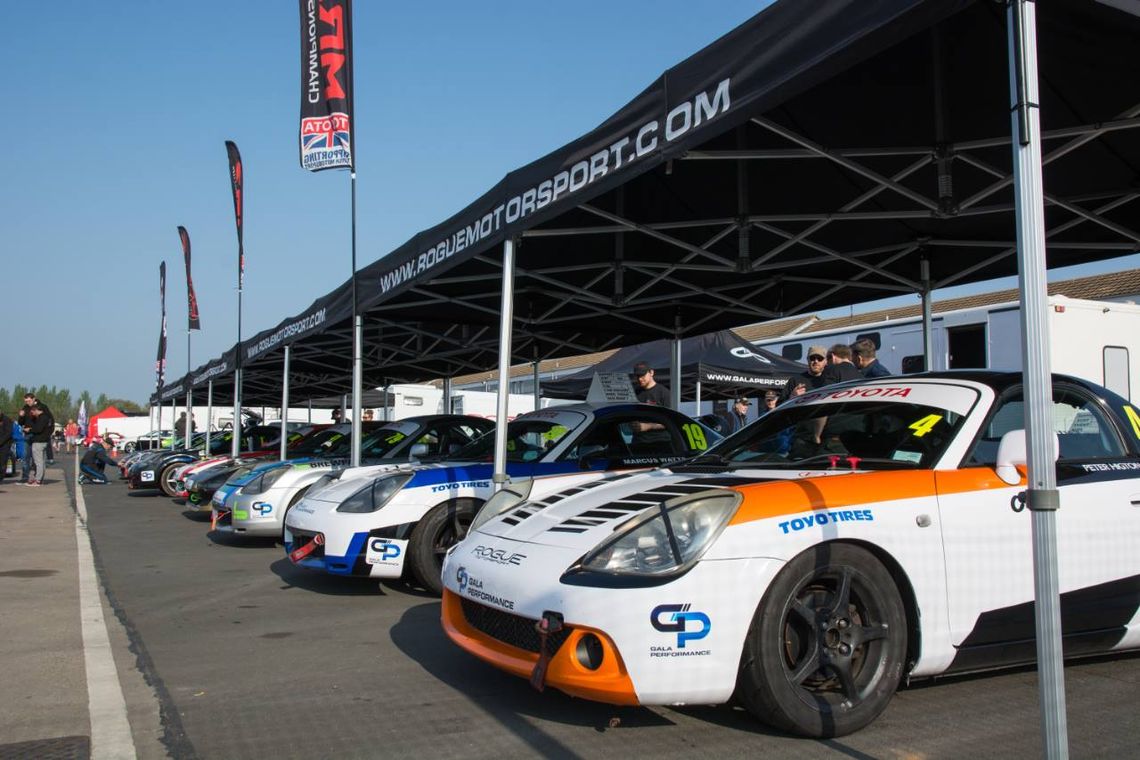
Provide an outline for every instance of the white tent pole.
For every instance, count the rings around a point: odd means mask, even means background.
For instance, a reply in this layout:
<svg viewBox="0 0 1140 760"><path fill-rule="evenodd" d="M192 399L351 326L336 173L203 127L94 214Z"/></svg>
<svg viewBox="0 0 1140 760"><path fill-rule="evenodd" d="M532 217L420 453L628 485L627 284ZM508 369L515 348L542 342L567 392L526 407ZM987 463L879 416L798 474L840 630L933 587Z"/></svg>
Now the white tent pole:
<svg viewBox="0 0 1140 760"><path fill-rule="evenodd" d="M682 360L681 351L681 320L679 314L675 319L674 336L670 343L670 376L671 380L670 393L670 406L676 410L680 410L682 380L681 373Z"/></svg>
<svg viewBox="0 0 1140 760"><path fill-rule="evenodd" d="M541 407L540 401L541 397L540 384L540 370L539 372L540 363L536 358L532 364L533 392L533 401L535 410L539 410Z"/></svg>
<svg viewBox="0 0 1140 760"><path fill-rule="evenodd" d="M288 443L287 412L290 403L289 398L290 389L289 385L290 375L290 362L291 356L290 345L285 345L284 350L282 388L282 403L280 448L280 461L285 461L287 457L286 451Z"/></svg>
<svg viewBox="0 0 1140 760"><path fill-rule="evenodd" d="M451 414L452 382L451 377L443 378L442 406L441 413L446 414Z"/></svg>
<svg viewBox="0 0 1140 760"><path fill-rule="evenodd" d="M1046 758L1068 758L1068 747L1061 635L1056 519L1060 501L1056 485L1047 307L1047 289L1037 67L1035 3L1024 0L1010 0L1007 13L1009 50L1014 188L1016 206L1023 355L1024 403L1028 451L1028 475L1027 502L1032 520L1036 636L1041 718Z"/></svg>
<svg viewBox="0 0 1140 760"><path fill-rule="evenodd" d="M211 440L211 433L213 421L213 380L209 379L207 389L207 415L205 437L205 454L208 458L211 452L210 444Z"/></svg>
<svg viewBox="0 0 1140 760"><path fill-rule="evenodd" d="M354 320L353 347L353 376L352 380L353 408L351 439L351 466L356 467L360 466L361 454L362 419L362 365L363 321L361 315L357 314Z"/></svg>
<svg viewBox="0 0 1140 760"><path fill-rule="evenodd" d="M935 368L933 362L933 336L931 290L930 285L929 260L924 254L920 261L920 268L922 284L921 299L923 338L924 362L924 370L931 371Z"/></svg>
<svg viewBox="0 0 1140 760"><path fill-rule="evenodd" d="M506 432L508 420L509 376L512 351L513 289L515 259L515 241L507 238L503 245L499 353L496 425L493 461L494 462L493 481L496 492L507 482L506 465Z"/></svg>

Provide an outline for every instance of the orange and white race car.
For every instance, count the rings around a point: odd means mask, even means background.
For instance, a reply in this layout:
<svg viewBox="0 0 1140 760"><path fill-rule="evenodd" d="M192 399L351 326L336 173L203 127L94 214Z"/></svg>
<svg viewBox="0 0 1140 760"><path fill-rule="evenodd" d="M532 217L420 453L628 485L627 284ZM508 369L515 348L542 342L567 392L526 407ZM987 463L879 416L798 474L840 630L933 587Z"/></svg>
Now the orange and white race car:
<svg viewBox="0 0 1140 760"><path fill-rule="evenodd" d="M1023 509L1025 441L1021 375L973 371L905 376L824 388L789 401L691 461L641 474L616 476L531 500L528 482L511 484L485 505L465 540L451 550L443 567L443 626L454 643L495 666L573 695L614 704L719 704L736 696L757 718L778 728L808 736L837 736L865 726L884 710L901 680L1029 662L1035 658L1033 559L1030 512ZM1053 423L1059 450L1057 532L1065 654L1070 656L1140 648L1140 414L1130 403L1097 385L1059 376L1054 378Z"/></svg>

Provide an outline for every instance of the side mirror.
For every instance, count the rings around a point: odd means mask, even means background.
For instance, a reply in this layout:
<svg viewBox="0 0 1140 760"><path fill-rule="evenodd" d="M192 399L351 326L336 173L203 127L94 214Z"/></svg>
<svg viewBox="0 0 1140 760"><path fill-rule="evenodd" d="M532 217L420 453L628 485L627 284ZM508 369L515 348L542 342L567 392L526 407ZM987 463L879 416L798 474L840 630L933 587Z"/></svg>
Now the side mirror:
<svg viewBox="0 0 1140 760"><path fill-rule="evenodd" d="M1025 466L1027 462L1027 449L1026 432L1023 428L1010 431L1003 435L1000 441L997 454L996 473L1000 479L1010 485L1018 485L1021 481L1021 476L1017 469L1018 465ZM1059 448L1059 444L1056 433L1053 433L1052 461L1057 462Z"/></svg>
<svg viewBox="0 0 1140 760"><path fill-rule="evenodd" d="M429 448L427 444L417 443L412 446L409 453L411 458L415 458L417 459L425 457L429 454Z"/></svg>

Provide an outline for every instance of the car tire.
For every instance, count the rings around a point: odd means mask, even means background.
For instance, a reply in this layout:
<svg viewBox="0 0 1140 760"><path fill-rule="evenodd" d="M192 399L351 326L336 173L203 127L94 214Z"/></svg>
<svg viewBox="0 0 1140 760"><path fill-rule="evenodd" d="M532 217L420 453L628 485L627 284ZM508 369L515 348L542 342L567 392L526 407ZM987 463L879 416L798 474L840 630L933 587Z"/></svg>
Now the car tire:
<svg viewBox="0 0 1140 760"><path fill-rule="evenodd" d="M907 617L900 594L891 573L869 552L850 544L831 542L815 546L792 559L775 578L755 612L742 655L737 694L744 706L759 720L789 733L818 738L838 737L865 727L885 709L902 678L907 650Z"/></svg>
<svg viewBox="0 0 1140 760"><path fill-rule="evenodd" d="M162 469L159 475L159 485L163 493L169 497L174 498L177 494L177 482L174 476L176 472L184 463L182 462L175 462L168 465Z"/></svg>
<svg viewBox="0 0 1140 760"><path fill-rule="evenodd" d="M410 538L408 560L411 564L414 576L422 588L437 595L442 595L441 569L446 551L464 537L481 502L474 499L457 499L435 506L421 519L413 530Z"/></svg>

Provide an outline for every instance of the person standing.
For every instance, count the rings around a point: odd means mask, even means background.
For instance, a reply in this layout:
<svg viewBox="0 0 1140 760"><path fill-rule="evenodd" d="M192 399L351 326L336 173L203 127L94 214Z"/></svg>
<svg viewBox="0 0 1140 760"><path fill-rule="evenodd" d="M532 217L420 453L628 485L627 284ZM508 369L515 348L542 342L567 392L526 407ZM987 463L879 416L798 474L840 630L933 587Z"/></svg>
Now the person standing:
<svg viewBox="0 0 1140 760"><path fill-rule="evenodd" d="M10 451L13 438L13 431L14 425L13 421L9 418L0 409L0 484L7 475L7 469L10 457ZM16 470L13 467L13 476Z"/></svg>
<svg viewBox="0 0 1140 760"><path fill-rule="evenodd" d="M633 368L635 394L638 402L670 407L670 393L667 387L655 381L655 372L646 362L637 362Z"/></svg>
<svg viewBox="0 0 1140 760"><path fill-rule="evenodd" d="M21 415L12 423L12 447L9 455L12 461L13 475L15 475L17 464L20 469L20 483L23 484L27 482L29 476L31 464L28 460L30 449L26 444L24 429Z"/></svg>
<svg viewBox="0 0 1140 760"><path fill-rule="evenodd" d="M807 371L794 376L789 379L780 397L780 403L790 398L823 387L826 383L823 378L823 373L827 366L827 349L820 345L813 345L808 348L807 361L808 367Z"/></svg>
<svg viewBox="0 0 1140 760"><path fill-rule="evenodd" d="M828 352L829 364L823 372L823 377L826 385L834 383L863 379L863 375L854 364L852 360L852 350L847 344L834 344Z"/></svg>
<svg viewBox="0 0 1140 760"><path fill-rule="evenodd" d="M54 421L46 406L37 402L31 409L31 424L27 430L31 444L34 473L27 482L27 486L38 486L42 485L46 471L47 459L46 453L52 430L54 429Z"/></svg>
<svg viewBox="0 0 1140 760"><path fill-rule="evenodd" d="M865 378L887 377L893 374L877 360L875 343L869 339L864 338L857 341L851 345L853 362Z"/></svg>
<svg viewBox="0 0 1140 760"><path fill-rule="evenodd" d="M75 453L77 443L79 434L79 427L75 420L70 418L64 429L65 440L67 448L67 453Z"/></svg>
<svg viewBox="0 0 1140 760"><path fill-rule="evenodd" d="M726 416L727 424L725 435L737 432L748 424L747 417L747 413L751 403L749 399L743 397L734 399L732 406L728 411Z"/></svg>
<svg viewBox="0 0 1140 760"><path fill-rule="evenodd" d="M770 389L765 391L762 402L762 406L760 412L761 415L766 414L776 408L779 402L779 392L773 389Z"/></svg>

